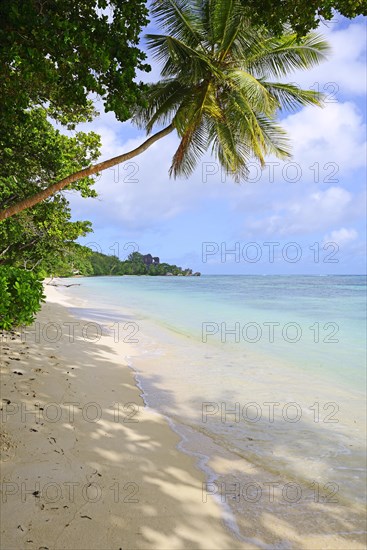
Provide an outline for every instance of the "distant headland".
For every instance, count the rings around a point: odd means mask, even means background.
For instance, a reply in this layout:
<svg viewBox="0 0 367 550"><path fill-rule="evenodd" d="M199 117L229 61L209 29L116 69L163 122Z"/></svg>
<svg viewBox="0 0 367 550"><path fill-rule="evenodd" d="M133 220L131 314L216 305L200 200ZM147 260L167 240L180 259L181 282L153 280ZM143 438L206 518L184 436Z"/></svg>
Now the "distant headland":
<svg viewBox="0 0 367 550"><path fill-rule="evenodd" d="M96 276L114 276L133 275L164 276L174 276L197 277L202 274L199 272L194 272L189 268L183 268L173 264L161 262L159 257L149 254L142 254L136 251L131 253L126 260L121 260L116 256L93 251L85 246L77 245L82 249L78 255L74 257L74 261L60 264L59 268L53 274L53 276L65 277Z"/></svg>

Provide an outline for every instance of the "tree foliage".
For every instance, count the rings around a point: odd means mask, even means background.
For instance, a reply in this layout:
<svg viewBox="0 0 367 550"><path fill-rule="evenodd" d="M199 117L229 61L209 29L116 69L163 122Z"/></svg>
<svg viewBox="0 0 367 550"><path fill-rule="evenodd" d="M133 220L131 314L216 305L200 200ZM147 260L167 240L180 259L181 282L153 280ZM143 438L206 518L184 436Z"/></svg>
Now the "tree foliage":
<svg viewBox="0 0 367 550"><path fill-rule="evenodd" d="M100 137L93 133L78 132L72 137L64 135L48 122L51 117L69 130L75 128L77 123L91 121L96 113L90 99L90 93L101 98L105 111L113 111L120 121L128 119L132 107L144 104L143 85L135 81L136 69L149 70L144 61L145 55L138 47L140 29L148 21L145 0L6 0L1 0L0 8L0 209L4 208L41 191L73 172L85 169L99 157ZM15 324L31 322L40 300L38 277L57 272L66 276L82 271L89 275L92 271L86 250L73 241L92 230L89 221L72 221L69 203L65 194L58 194L0 223L0 266L2 275L0 324L5 329ZM90 177L82 177L68 187L68 191L77 191L84 197L96 196Z"/></svg>
<svg viewBox="0 0 367 550"><path fill-rule="evenodd" d="M90 260L92 253L91 249L74 242L70 242L68 245L63 247L58 255L53 255L47 265L43 265L40 272L43 277L71 277L80 275L83 276L90 276L94 274L92 265Z"/></svg>
<svg viewBox="0 0 367 550"><path fill-rule="evenodd" d="M277 35L281 35L284 29L284 25L288 24L299 37L304 36L313 29L316 29L322 21L330 21L335 15L334 9L346 18L353 18L359 15L367 15L367 5L365 0L320 0L316 1L304 0L241 0L247 11L248 17L254 25L263 25L268 29Z"/></svg>
<svg viewBox="0 0 367 550"><path fill-rule="evenodd" d="M0 127L0 203L3 208L12 201L21 199L29 194L49 185L53 181L72 171L84 168L99 157L100 137L92 132L88 133L79 132L73 137L65 136L47 120L47 110L40 107L24 112L22 124L14 124L11 136L4 137ZM40 270L50 266L55 257L66 255L73 250L73 241L91 231L91 224L87 221L71 221L71 213L66 195L56 195L47 201L6 220L0 224L0 264ZM95 181L91 178L83 178L76 183L69 189L79 191L83 197L97 196L92 186Z"/></svg>
<svg viewBox="0 0 367 550"><path fill-rule="evenodd" d="M7 330L17 326L29 324L33 322L35 313L40 310L42 302L44 298L43 291L43 285L34 273L12 267L8 267L0 266L0 330Z"/></svg>
<svg viewBox="0 0 367 550"><path fill-rule="evenodd" d="M175 265L171 265L166 263L146 265L143 260L143 255L138 252L134 252L129 255L127 260L121 261L115 256L106 255L101 253L92 252L89 259L92 266L92 275L96 276L107 275L121 276L122 275L139 275L160 276L164 276L170 273L173 275L192 275L192 269L183 269Z"/></svg>
<svg viewBox="0 0 367 550"><path fill-rule="evenodd" d="M144 0L2 0L0 4L0 111L2 121L10 123L14 116L21 116L23 111L32 105L43 105L47 102L55 118L70 121L71 116L77 117L89 110L87 94L94 93L101 97L106 111L113 111L119 120L127 120L132 106L142 101L141 96L142 85L134 81L136 68L145 70L149 67L144 63L145 55L137 46L141 29L147 22L147 10Z"/></svg>

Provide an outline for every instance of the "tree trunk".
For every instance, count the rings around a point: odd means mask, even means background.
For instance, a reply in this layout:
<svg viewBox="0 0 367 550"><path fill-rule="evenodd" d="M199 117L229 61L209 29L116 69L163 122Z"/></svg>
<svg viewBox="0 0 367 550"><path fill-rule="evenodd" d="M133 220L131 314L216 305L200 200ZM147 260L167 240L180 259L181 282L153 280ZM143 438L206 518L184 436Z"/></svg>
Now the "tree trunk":
<svg viewBox="0 0 367 550"><path fill-rule="evenodd" d="M146 140L142 145L131 151L77 172L71 175L41 191L7 208L0 212L0 222L22 211L35 205L51 196L77 180L84 178L105 170L116 165L131 159L140 154L150 147L155 142L169 134L174 130L174 126L171 124Z"/></svg>

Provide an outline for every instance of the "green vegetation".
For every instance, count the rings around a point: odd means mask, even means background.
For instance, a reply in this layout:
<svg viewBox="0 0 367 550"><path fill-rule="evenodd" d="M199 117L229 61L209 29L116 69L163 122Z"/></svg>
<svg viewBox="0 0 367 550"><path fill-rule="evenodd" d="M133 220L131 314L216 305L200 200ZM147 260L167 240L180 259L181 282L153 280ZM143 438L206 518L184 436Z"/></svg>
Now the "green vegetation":
<svg viewBox="0 0 367 550"><path fill-rule="evenodd" d="M180 275L187 276L192 275L192 269L183 269L175 265L171 265L166 263L158 264L145 265L143 259L143 255L137 252L131 253L126 261L120 261L116 256L99 253L92 251L86 247L80 247L84 253L84 261L70 263L70 260L53 268L52 275L59 276L69 277L77 274L87 276L111 276L134 275L164 276L170 273L177 276Z"/></svg>
<svg viewBox="0 0 367 550"><path fill-rule="evenodd" d="M5 140L0 132L0 204L4 207L15 199L23 198L30 192L48 185L50 181L57 179L69 171L87 166L99 156L100 137L92 132L88 134L79 131L74 137L63 136L47 119L47 111L43 108L36 108L24 113L22 124L14 125L12 133ZM91 224L87 221L71 221L71 213L67 198L63 195L59 194L38 205L0 223L0 265L8 265L40 272L47 270L58 260L76 255L75 240L91 231ZM92 178L83 178L70 187L85 197L97 196L92 186L94 182Z"/></svg>
<svg viewBox="0 0 367 550"><path fill-rule="evenodd" d="M42 278L56 270L67 275L73 274L73 270L69 266L86 269L84 248L73 241L91 231L91 223L87 221L71 221L71 214L67 197L58 194L38 205L0 223L0 329L8 329L21 324L28 324L32 322L35 314L40 308L42 293ZM100 141L96 134L79 132L73 137L68 137L60 133L47 119L47 111L43 108L35 108L24 112L22 124L14 125L12 132L5 141L0 129L0 203L4 206L14 199L25 197L32 190L38 189L71 170L82 168L98 157ZM70 187L84 196L96 196L91 178L85 178Z"/></svg>
<svg viewBox="0 0 367 550"><path fill-rule="evenodd" d="M42 284L33 273L11 267L0 266L0 294L1 298L0 305L0 330L7 330L15 326L32 323L36 312L40 310L43 299L43 288Z"/></svg>
<svg viewBox="0 0 367 550"><path fill-rule="evenodd" d="M142 94L146 86L135 81L136 69L146 70L150 69L144 62L146 55L137 47L141 28L147 23L147 10L144 0L86 0L82 2L71 0L3 0L0 5L0 207L1 211L40 192L71 173L85 169L98 159L101 138L94 133L76 132L72 137L65 135L51 123L51 119L65 129L73 131L79 122L91 122L96 114L90 97L91 93L100 98L106 111L113 111L120 121L126 120L137 105L143 106L146 101ZM88 259L90 252L74 242L92 230L89 221L72 221L69 203L65 194L56 194L0 223L1 321L2 328L31 322L40 302L40 281L44 276L55 272L68 276L79 270L92 275L92 267ZM92 187L94 180L87 175L69 185L67 191L79 192L83 197L97 196Z"/></svg>
<svg viewBox="0 0 367 550"><path fill-rule="evenodd" d="M353 18L359 15L367 15L367 5L365 0L320 0L316 2L312 2L309 0L241 0L247 11L248 16L253 25L263 25L272 32L277 35L281 35L284 29L284 25L288 24L299 37L305 36L310 31L318 27L322 21L330 21L334 15L334 10L347 18Z"/></svg>
<svg viewBox="0 0 367 550"><path fill-rule="evenodd" d="M147 9L144 0L41 0L2 0L0 4L0 111L2 124L11 135L11 125L20 120L25 109L48 103L53 117L64 123L75 117L83 116L89 109L88 95L93 92L101 97L106 111L113 111L121 122L129 118L131 108L143 102L141 93L144 88L141 84L135 82L136 68L145 70L149 68L144 62L146 55L137 47L141 29L147 22Z"/></svg>

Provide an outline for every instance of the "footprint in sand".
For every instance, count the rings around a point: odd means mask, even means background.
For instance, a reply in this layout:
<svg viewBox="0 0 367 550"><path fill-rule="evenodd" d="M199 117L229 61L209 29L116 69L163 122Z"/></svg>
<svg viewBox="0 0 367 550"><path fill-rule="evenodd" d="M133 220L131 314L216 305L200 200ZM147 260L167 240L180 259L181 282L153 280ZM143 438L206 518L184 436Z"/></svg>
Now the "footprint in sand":
<svg viewBox="0 0 367 550"><path fill-rule="evenodd" d="M9 435L3 431L1 432L0 433L0 462L6 462L12 460L15 456L15 452L16 446L15 442L13 442Z"/></svg>
<svg viewBox="0 0 367 550"><path fill-rule="evenodd" d="M31 370L34 372L39 373L43 373L48 374L48 371L46 371L40 368L36 368Z"/></svg>

